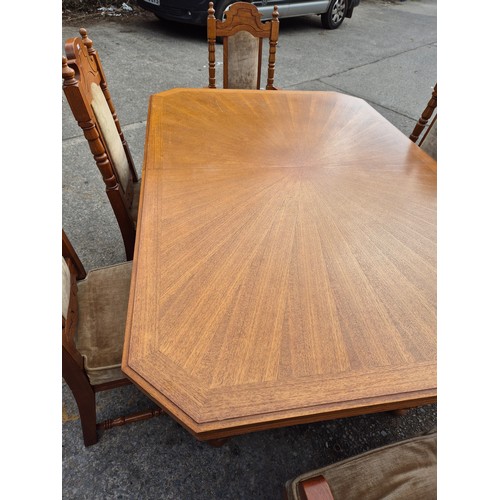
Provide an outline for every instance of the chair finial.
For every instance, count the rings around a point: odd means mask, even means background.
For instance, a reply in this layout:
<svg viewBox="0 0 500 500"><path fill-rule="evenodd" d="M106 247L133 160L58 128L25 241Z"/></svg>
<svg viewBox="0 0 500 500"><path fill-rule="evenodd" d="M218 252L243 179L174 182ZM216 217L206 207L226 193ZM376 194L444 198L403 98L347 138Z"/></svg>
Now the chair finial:
<svg viewBox="0 0 500 500"><path fill-rule="evenodd" d="M65 84L70 84L74 80L75 72L72 68L68 66L67 62L67 58L64 56L62 56L62 74L64 81L65 79Z"/></svg>
<svg viewBox="0 0 500 500"><path fill-rule="evenodd" d="M279 13L278 10L278 6L276 5L274 5L273 12L272 14L273 20L278 20Z"/></svg>
<svg viewBox="0 0 500 500"><path fill-rule="evenodd" d="M209 17L214 17L215 13L214 5L212 1L208 3L210 4L209 5L208 12Z"/></svg>
<svg viewBox="0 0 500 500"><path fill-rule="evenodd" d="M84 28L80 28L79 32L82 38L82 41L85 46L86 47L89 54L93 54L95 51L92 40L88 37L87 30Z"/></svg>

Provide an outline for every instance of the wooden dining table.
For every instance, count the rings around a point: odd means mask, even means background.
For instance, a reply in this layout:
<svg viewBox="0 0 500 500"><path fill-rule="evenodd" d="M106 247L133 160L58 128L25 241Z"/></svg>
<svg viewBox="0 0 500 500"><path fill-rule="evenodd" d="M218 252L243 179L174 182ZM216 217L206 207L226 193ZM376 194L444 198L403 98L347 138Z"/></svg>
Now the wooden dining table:
<svg viewBox="0 0 500 500"><path fill-rule="evenodd" d="M196 438L213 442L232 436L260 430L362 414L408 408L436 402L436 162L363 100L336 92L199 89L172 89L150 97L135 249L122 366L125 375Z"/></svg>

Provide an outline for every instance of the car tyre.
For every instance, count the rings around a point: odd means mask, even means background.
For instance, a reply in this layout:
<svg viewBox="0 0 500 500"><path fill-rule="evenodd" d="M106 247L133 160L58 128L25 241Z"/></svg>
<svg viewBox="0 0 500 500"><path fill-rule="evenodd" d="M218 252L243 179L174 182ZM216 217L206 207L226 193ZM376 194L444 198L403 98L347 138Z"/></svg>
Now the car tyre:
<svg viewBox="0 0 500 500"><path fill-rule="evenodd" d="M321 20L322 24L325 29L337 29L342 23L345 17L347 9L347 0L332 0L328 9L326 13L321 14Z"/></svg>

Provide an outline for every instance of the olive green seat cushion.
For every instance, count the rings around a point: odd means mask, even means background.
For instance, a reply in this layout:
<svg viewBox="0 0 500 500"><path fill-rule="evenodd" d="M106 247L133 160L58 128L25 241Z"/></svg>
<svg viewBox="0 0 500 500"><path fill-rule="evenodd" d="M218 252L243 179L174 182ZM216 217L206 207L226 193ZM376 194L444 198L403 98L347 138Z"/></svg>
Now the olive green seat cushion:
<svg viewBox="0 0 500 500"><path fill-rule="evenodd" d="M125 378L121 370L121 363L131 277L132 261L97 269L90 271L85 279L78 282L78 305L79 309L77 331L75 340L77 348L84 358L85 369L92 385L103 383Z"/></svg>
<svg viewBox="0 0 500 500"><path fill-rule="evenodd" d="M436 498L437 478L436 474L437 436L434 430L428 434L385 446L304 474L286 483L286 490L289 499L300 500L298 486L299 482L321 475L325 478L332 492L334 500L378 500L382 499L399 500L427 500Z"/></svg>

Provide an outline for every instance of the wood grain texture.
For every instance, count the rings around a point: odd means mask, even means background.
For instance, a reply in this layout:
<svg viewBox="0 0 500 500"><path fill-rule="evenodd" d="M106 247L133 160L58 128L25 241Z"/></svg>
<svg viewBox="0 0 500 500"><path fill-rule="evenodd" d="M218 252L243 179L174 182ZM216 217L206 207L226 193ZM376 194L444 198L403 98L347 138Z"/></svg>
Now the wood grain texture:
<svg viewBox="0 0 500 500"><path fill-rule="evenodd" d="M154 400L200 439L214 439L264 428L414 406L436 401L436 167L434 161L362 100L333 92L212 90L176 89L152 96L149 112L138 228L122 370Z"/></svg>

